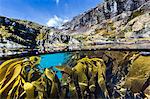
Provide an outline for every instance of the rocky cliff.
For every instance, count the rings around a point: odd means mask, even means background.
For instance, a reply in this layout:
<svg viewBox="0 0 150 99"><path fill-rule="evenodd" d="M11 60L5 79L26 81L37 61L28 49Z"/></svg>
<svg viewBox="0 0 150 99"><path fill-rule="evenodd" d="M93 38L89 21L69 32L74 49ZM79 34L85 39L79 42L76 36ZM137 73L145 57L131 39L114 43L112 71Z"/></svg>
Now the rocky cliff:
<svg viewBox="0 0 150 99"><path fill-rule="evenodd" d="M90 49L93 44L95 49L96 45L100 45L104 44L106 45L101 48L114 48L114 46L107 46L107 43L112 43L116 45L120 42L121 46L115 46L115 48L144 49L149 49L150 35L150 31L149 33L150 27L150 1L148 0L108 0L103 3L92 9L80 15L75 17L69 22L63 25L64 29L63 28L63 32L74 36L75 38L81 42L82 42L82 46L85 45L84 48L88 46L89 46Z"/></svg>
<svg viewBox="0 0 150 99"><path fill-rule="evenodd" d="M85 26L86 27L90 27L94 25L99 24L104 20L112 18L124 12L130 11L134 11L135 10L148 1L149 0L105 0L105 2L90 10L78 16L74 17L72 21L68 22L65 24L64 25L65 29L76 30Z"/></svg>
<svg viewBox="0 0 150 99"><path fill-rule="evenodd" d="M68 35L60 34L60 30L50 27L43 26L36 23L25 20L21 20L9 18L1 16L0 17L0 52L0 56L4 56L11 55L18 53L27 53L31 51L41 52L45 51L44 52L49 49L50 50L55 47L59 47L63 46L69 42L70 38Z"/></svg>
<svg viewBox="0 0 150 99"><path fill-rule="evenodd" d="M100 4L94 8L78 16L74 17L71 21L64 24L62 29L58 29L50 27L43 26L36 23L24 20L20 20L9 18L4 17L0 17L0 28L1 48L0 53L6 53L8 49L10 50L22 49L22 50L26 49L27 53L30 49L32 51L33 49L41 53L57 51L81 50L98 49L150 49L150 1L148 0L105 0L104 3ZM11 43L9 46L9 42Z"/></svg>

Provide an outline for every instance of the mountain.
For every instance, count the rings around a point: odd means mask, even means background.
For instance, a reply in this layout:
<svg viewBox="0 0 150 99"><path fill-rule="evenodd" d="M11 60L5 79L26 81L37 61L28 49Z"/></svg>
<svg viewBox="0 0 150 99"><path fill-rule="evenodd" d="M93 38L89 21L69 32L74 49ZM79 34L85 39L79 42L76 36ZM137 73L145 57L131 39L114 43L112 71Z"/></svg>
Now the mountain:
<svg viewBox="0 0 150 99"><path fill-rule="evenodd" d="M131 11L131 12L137 9L142 5L148 1L149 0L105 0L105 2L101 4L100 4L96 7L78 16L74 17L72 21L68 22L65 24L64 25L65 29L75 30L79 29L83 27L90 27L94 25L102 23L103 20L110 19L117 16L118 15L122 14L123 13Z"/></svg>
<svg viewBox="0 0 150 99"><path fill-rule="evenodd" d="M149 28L144 26L146 22L149 27L149 18L150 6L150 1L146 0L105 0L105 2L90 10L78 16L74 17L71 21L66 23L63 25L64 29L63 29L66 33L75 34L86 34L85 32L89 33L94 34L94 32L100 32L104 37L106 34L106 38L108 36L112 38L113 37L117 35L114 34L119 34L119 35L116 36L120 36L126 37L128 29L132 31L133 32L137 30L135 29L131 30L128 25L130 25L132 24L131 28L139 28L142 32L142 29L140 28L144 27L147 28ZM134 26L139 23L141 22L142 27L136 27ZM102 32L106 32L107 33L102 33ZM135 23L135 24L132 23L136 22ZM146 19L148 20L143 20ZM136 35L139 36L141 35Z"/></svg>
<svg viewBox="0 0 150 99"><path fill-rule="evenodd" d="M89 10L73 18L71 21L64 24L62 29L59 29L51 27L43 26L36 23L25 20L21 20L9 18L1 16L0 19L0 45L1 49L0 52L0 56L5 55L6 53L10 55L14 55L14 52L27 53L30 51L33 52L33 50L38 53L45 53L57 51L79 50L100 49L150 49L150 1L148 0L106 0L101 4L97 5L96 7Z"/></svg>
<svg viewBox="0 0 150 99"><path fill-rule="evenodd" d="M82 47L84 44L87 48L87 49L94 45L94 47L93 48L97 47L95 45L101 45L97 48L109 48L138 49L149 49L150 47L149 42L150 44L150 31L149 33L150 27L150 1L148 0L105 0L105 2L90 10L78 16L74 17L71 21L64 24L63 27L64 27L62 31L67 34L71 35L82 43ZM107 46L107 43L113 43L113 46ZM100 46L103 44L105 44L104 46ZM117 46L118 42L120 44Z"/></svg>

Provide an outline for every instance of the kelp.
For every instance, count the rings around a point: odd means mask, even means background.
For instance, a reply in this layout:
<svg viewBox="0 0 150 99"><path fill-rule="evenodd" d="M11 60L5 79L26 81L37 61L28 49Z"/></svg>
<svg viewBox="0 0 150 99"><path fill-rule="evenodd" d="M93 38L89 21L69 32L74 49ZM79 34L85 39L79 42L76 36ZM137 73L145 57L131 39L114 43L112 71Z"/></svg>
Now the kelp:
<svg viewBox="0 0 150 99"><path fill-rule="evenodd" d="M130 66L128 75L127 75L126 79L125 84L124 86L132 90L132 92L136 93L142 91L140 90L144 91L146 89L143 89L145 83L149 78L150 80L150 64L149 59L150 61L150 56L144 56L137 54L135 55L131 58L132 60L131 66Z"/></svg>
<svg viewBox="0 0 150 99"><path fill-rule="evenodd" d="M3 98L11 99L13 97L18 98L22 98L20 97L28 91L24 88L28 88L27 89L31 86L28 86L29 84L28 80L30 79L26 79L29 72L36 67L33 67L39 62L40 58L35 56L36 57L32 57L32 60L27 58L21 58L13 59L6 61L5 62L1 64L0 69L0 75L1 73L0 80L0 97ZM30 71L25 71L25 68L28 66L30 70ZM37 63L35 64L32 63ZM27 73L24 73L25 72ZM27 87L24 87L25 86ZM27 96L28 98L28 95Z"/></svg>
<svg viewBox="0 0 150 99"><path fill-rule="evenodd" d="M59 67L57 66L56 68L62 71L66 74L68 74L69 77L72 78L70 84L70 86L73 80L74 82L74 86L75 84L78 90L76 90L76 92L78 95L79 93L78 98L83 97L91 97L93 93L97 90L96 89L95 87L96 87L95 83L97 83L100 88L101 86L102 92L103 93L104 91L104 97L108 97L108 94L105 82L105 77L106 67L103 60L98 58L94 58L90 59L88 57L84 57L86 58L83 58L77 61L77 65L72 68L72 70L68 67ZM97 75L98 79L96 82L95 79ZM71 88L69 89L73 89L75 88ZM98 96L94 96L94 95L92 96L96 97ZM72 87L71 85L70 87ZM79 86L79 90L78 88Z"/></svg>
<svg viewBox="0 0 150 99"><path fill-rule="evenodd" d="M40 57L36 56L29 57L25 58L21 58L11 59L4 62L0 65L0 98L5 98L9 99L16 98L35 99L66 98L80 98L91 99L96 98L94 99L101 98L127 98L130 93L131 97L133 93L143 93L145 89L149 86L150 74L150 62L147 60L150 60L150 56L145 56L135 53L125 52L119 53L115 52L115 53L104 52L99 58L87 56L83 57L85 58L76 59L76 64L73 66L69 66L64 64L63 66L56 66L52 68L46 68L42 71L37 67L40 62ZM111 65L112 69L113 67L111 76L109 80L107 80L109 76L107 73ZM62 74L62 78L57 78L57 73L58 69ZM113 83L114 76L118 77L118 81ZM124 68L127 68L128 72L125 72ZM121 74L125 74L119 80ZM111 62L113 64L107 64ZM132 99L135 96L133 95ZM145 96L140 96L143 97Z"/></svg>
<svg viewBox="0 0 150 99"><path fill-rule="evenodd" d="M34 87L32 83L26 82L24 85L24 89L26 93L26 99L30 99L34 98Z"/></svg>

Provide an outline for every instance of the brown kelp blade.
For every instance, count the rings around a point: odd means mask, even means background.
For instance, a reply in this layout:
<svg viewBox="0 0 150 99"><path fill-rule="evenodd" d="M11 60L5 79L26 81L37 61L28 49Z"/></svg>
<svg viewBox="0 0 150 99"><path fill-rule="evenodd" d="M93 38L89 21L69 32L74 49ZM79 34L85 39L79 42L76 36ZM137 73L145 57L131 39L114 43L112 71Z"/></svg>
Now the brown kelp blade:
<svg viewBox="0 0 150 99"><path fill-rule="evenodd" d="M64 71L63 72L68 74L71 75L73 71L70 67L66 66L56 66L54 67L60 71Z"/></svg>

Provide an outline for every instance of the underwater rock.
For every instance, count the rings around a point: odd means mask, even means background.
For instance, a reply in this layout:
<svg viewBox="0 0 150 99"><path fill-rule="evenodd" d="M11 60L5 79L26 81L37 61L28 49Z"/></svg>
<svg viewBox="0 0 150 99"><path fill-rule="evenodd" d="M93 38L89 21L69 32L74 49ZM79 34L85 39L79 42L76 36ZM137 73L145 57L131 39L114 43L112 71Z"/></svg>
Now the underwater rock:
<svg viewBox="0 0 150 99"><path fill-rule="evenodd" d="M149 86L145 89L144 93L149 99L150 97L150 83Z"/></svg>
<svg viewBox="0 0 150 99"><path fill-rule="evenodd" d="M146 60L149 60L150 58L150 56L145 56L139 55L135 57L132 61L133 61L130 67L129 72L127 75L126 79L125 84L124 86L130 89L131 89L131 91L135 93L138 92L142 91L143 86L149 78L150 76L150 62Z"/></svg>

